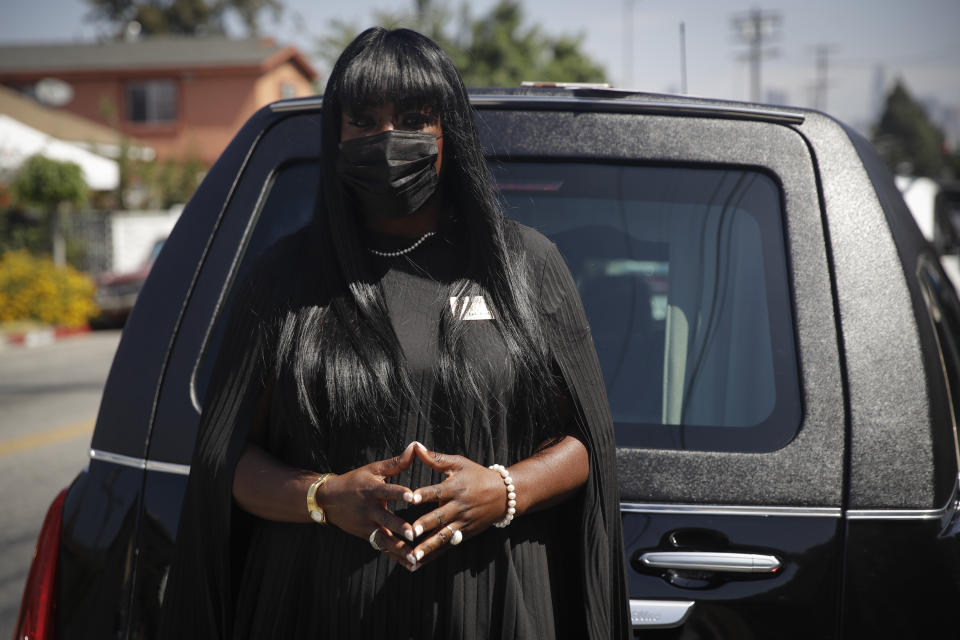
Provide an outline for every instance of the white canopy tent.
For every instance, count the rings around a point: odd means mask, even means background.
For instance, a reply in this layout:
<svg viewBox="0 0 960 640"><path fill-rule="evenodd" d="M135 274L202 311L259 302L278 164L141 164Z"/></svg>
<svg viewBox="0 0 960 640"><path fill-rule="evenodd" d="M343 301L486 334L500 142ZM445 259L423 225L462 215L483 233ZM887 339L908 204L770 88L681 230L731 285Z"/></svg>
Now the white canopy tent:
<svg viewBox="0 0 960 640"><path fill-rule="evenodd" d="M0 172L13 174L28 157L37 154L41 154L51 159L74 162L80 166L88 188L98 191L106 191L116 189L119 184L119 168L116 161L98 155L84 149L77 145L54 138L5 115L0 114Z"/></svg>

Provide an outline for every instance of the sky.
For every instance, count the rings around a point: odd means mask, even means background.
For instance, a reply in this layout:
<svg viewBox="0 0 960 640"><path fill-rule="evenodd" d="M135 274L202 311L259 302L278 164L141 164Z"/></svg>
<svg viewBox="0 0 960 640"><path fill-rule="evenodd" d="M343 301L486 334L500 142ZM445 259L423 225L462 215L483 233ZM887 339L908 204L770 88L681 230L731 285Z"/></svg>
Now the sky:
<svg viewBox="0 0 960 640"><path fill-rule="evenodd" d="M816 47L823 46L828 49L826 111L865 132L877 117L883 94L900 77L913 95L929 103L936 118L948 124L951 140L960 145L960 0L578 0L522 0L527 23L553 35L581 34L585 53L602 65L614 86L656 92L678 93L681 89L680 23L684 23L688 94L740 100L750 99L749 65L742 59L746 49L734 30L733 19L755 8L780 17L780 24L769 41L770 53L761 66L765 102L814 107L812 90L816 77ZM84 19L89 10L83 0L1 0L0 43L92 40L104 29ZM315 38L326 33L330 20L336 18L364 27L372 25L374 10L411 8L414 0L284 0L285 10L279 21L264 17L264 30L283 44L295 44L312 56ZM486 14L497 0L469 0L472 16ZM463 0L446 0L450 7L459 7Z"/></svg>

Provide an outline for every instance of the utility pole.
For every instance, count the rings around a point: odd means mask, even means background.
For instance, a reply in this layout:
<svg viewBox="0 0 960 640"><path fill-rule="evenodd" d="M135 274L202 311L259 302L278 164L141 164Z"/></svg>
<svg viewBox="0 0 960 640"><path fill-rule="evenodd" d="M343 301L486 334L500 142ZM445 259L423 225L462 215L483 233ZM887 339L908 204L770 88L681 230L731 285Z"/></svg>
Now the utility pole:
<svg viewBox="0 0 960 640"><path fill-rule="evenodd" d="M751 78L751 101L756 102L762 102L761 71L761 65L764 58L775 56L778 52L774 49L765 47L767 42L779 36L778 30L781 23L781 17L779 12L761 10L754 8L746 14L735 16L731 22L736 36L749 47L747 52L740 58L750 62Z"/></svg>
<svg viewBox="0 0 960 640"><path fill-rule="evenodd" d="M629 89L633 88L633 46L634 30L633 7L635 0L623 0L623 22L624 26L623 47L624 64L623 87Z"/></svg>
<svg viewBox="0 0 960 640"><path fill-rule="evenodd" d="M829 74L829 57L837 48L832 45L821 44L814 47L816 59L815 66L815 80L813 86L813 108L822 111L827 111L827 94L830 87Z"/></svg>
<svg viewBox="0 0 960 640"><path fill-rule="evenodd" d="M680 93L684 95L687 94L687 78L686 55L685 23L681 20L679 27L680 49L681 73Z"/></svg>

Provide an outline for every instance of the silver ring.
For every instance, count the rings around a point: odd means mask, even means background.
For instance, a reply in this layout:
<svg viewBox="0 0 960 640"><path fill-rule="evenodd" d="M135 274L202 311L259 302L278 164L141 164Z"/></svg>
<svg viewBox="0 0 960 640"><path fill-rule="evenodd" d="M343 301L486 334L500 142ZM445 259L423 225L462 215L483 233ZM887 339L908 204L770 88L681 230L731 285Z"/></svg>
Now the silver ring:
<svg viewBox="0 0 960 640"><path fill-rule="evenodd" d="M380 552L381 550L375 539L376 534L378 533L379 529L374 529L371 533L368 539L370 545L375 551Z"/></svg>
<svg viewBox="0 0 960 640"><path fill-rule="evenodd" d="M445 528L450 530L451 532L450 544L453 546L459 545L463 539L463 533L459 530L454 530L449 524Z"/></svg>

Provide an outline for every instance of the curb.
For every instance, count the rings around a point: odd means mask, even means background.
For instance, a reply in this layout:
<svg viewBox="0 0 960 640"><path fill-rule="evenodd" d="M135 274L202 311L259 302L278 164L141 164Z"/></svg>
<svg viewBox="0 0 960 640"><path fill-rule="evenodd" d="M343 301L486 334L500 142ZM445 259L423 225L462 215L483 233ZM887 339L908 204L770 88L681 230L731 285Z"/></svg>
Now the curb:
<svg viewBox="0 0 960 640"><path fill-rule="evenodd" d="M81 327L53 327L12 333L8 334L0 339L0 349L7 347L34 347L51 344L58 340L90 332L90 326Z"/></svg>

